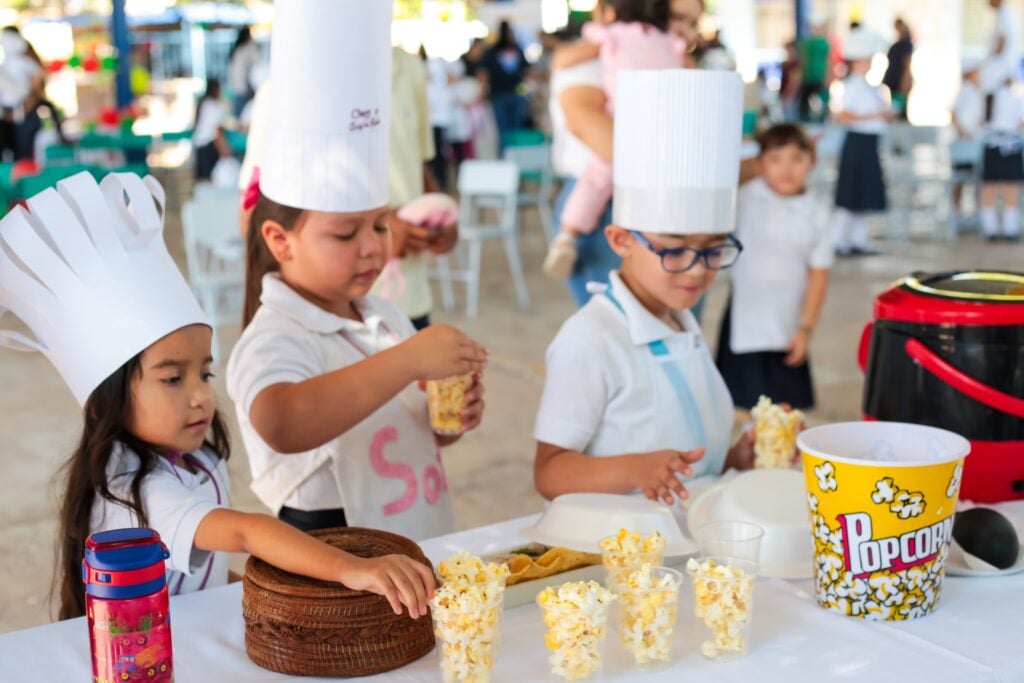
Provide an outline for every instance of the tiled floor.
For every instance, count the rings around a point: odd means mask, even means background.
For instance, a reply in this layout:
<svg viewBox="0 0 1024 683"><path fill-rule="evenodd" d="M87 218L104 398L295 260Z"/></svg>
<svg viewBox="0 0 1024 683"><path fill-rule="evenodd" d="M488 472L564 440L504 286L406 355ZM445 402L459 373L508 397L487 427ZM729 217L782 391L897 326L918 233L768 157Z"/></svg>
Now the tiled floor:
<svg viewBox="0 0 1024 683"><path fill-rule="evenodd" d="M539 272L544 249L541 231L530 213L522 246L533 304L527 313L516 306L504 259L497 244L485 250L481 314L477 320L467 321L458 313L436 315L434 319L458 325L490 348L493 360L486 377L487 411L483 426L445 453L448 476L454 495L458 527L465 528L539 510L543 504L532 485L532 427L544 375L544 350L564 319L575 309L563 285L549 281ZM4 447L0 462L0 518L5 522L0 528L0 632L41 624L50 620L49 590L53 564L56 472L72 448L80 427L80 410L53 369L43 357L0 350L0 438ZM916 225L921 235L905 245L885 245L885 255L838 263L824 313L813 343L813 364L820 404L812 422L858 419L862 379L854 357L861 330L870 317L873 297L898 277L911 271L964 267L1021 268L1024 246L988 245L972 235L962 238L955 248L927 242L930 226ZM248 489L248 469L243 449L238 444L231 462L235 507L257 511L261 507ZM704 320L709 339L714 343L727 288L720 281L711 293ZM181 257L180 226L172 204L167 233L172 252ZM233 420L233 411L219 378L218 391L224 414ZM237 335L237 329L222 329L223 343L229 345Z"/></svg>

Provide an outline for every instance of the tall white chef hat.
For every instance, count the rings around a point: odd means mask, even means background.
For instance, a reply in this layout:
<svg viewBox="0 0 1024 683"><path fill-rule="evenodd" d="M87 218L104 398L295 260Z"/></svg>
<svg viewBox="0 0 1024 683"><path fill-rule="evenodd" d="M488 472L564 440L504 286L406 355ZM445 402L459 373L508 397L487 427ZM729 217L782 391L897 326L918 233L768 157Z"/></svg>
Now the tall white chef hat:
<svg viewBox="0 0 1024 683"><path fill-rule="evenodd" d="M260 180L261 192L276 202L302 209L336 212L362 211L386 205L388 192L390 96L391 88L391 30L392 4L389 0L279 0L276 4L271 43L271 71L272 93Z"/></svg>
<svg viewBox="0 0 1024 683"><path fill-rule="evenodd" d="M625 71L619 75L614 134L614 187L613 222L622 227L656 233L682 234L731 232L734 228L742 130L743 82L737 72L685 69Z"/></svg>
<svg viewBox="0 0 1024 683"><path fill-rule="evenodd" d="M0 344L19 350L43 352L58 370L80 404L84 404L95 388L135 355L171 332L191 324L210 324L166 248L163 238L164 191L153 178L124 173L109 174L99 185L87 172L63 180L28 200L28 210L17 207L0 222L0 316L8 308L30 328L34 338L12 330L0 330Z"/></svg>

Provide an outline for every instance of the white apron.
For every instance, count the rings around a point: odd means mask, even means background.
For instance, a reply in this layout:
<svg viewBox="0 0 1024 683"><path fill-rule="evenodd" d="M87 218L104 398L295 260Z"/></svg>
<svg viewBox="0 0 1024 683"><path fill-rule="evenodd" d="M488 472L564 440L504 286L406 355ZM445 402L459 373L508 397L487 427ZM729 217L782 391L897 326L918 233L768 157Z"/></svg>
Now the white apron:
<svg viewBox="0 0 1024 683"><path fill-rule="evenodd" d="M349 525L380 529L418 540L454 532L453 512L436 436L430 426L425 392L412 384L360 423L334 441L332 468ZM342 337L366 356L366 351L342 332Z"/></svg>

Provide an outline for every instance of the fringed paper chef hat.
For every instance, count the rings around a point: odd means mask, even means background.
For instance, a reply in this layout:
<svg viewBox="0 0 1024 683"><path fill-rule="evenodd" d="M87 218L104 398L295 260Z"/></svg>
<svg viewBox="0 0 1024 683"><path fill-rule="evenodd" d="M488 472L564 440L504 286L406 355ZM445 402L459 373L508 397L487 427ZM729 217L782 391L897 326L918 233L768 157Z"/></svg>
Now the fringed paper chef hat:
<svg viewBox="0 0 1024 683"><path fill-rule="evenodd" d="M271 81L273 89L260 180L261 192L276 202L301 209L335 212L363 211L386 205L388 192L390 95L392 78L391 35L392 3L388 0L277 0L271 40Z"/></svg>
<svg viewBox="0 0 1024 683"><path fill-rule="evenodd" d="M671 234L726 233L734 230L742 130L743 84L738 72L672 69L668 70L626 71L619 74L614 131L614 186L613 223L629 229Z"/></svg>
<svg viewBox="0 0 1024 683"><path fill-rule="evenodd" d="M164 192L154 178L125 173L110 174L99 184L86 172L64 180L28 200L28 212L18 206L0 222L0 316L8 308L29 327L35 339L11 330L0 330L0 344L19 350L43 352L54 364L80 404L84 404L93 390L127 361L169 333L191 324L210 324L167 250L163 238Z"/></svg>

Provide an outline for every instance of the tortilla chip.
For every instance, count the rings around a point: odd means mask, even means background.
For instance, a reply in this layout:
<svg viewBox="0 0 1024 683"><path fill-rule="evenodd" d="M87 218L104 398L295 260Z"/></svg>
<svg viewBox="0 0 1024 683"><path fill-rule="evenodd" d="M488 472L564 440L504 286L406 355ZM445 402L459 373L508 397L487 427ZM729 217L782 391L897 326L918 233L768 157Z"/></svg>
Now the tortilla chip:
<svg viewBox="0 0 1024 683"><path fill-rule="evenodd" d="M597 554L585 553L561 547L548 549L538 557L532 557L527 554L513 553L501 559L509 567L510 573L506 580L506 585L510 586L537 579L544 578L576 569L601 563L601 556Z"/></svg>

